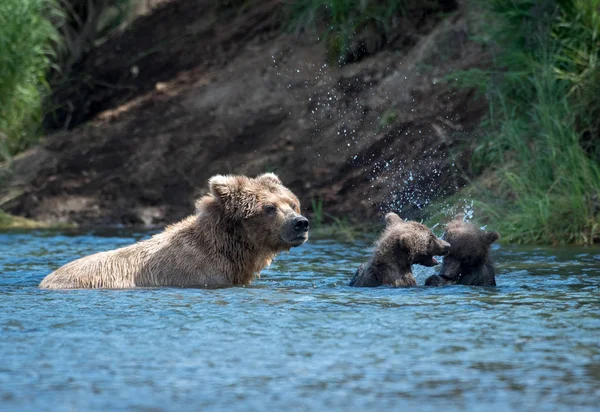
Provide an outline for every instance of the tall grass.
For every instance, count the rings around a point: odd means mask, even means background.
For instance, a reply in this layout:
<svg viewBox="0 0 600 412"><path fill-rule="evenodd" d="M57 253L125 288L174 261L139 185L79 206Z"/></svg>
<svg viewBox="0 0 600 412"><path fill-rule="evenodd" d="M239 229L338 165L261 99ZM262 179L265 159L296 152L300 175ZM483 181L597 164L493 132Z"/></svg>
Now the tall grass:
<svg viewBox="0 0 600 412"><path fill-rule="evenodd" d="M600 115L600 0L494 0L485 3L488 22L487 35L497 43L495 68L477 73L480 76L472 84L485 85L491 111L487 120L488 134L475 151L474 168L492 168L498 182L492 189L494 199L480 190L478 204L487 219L493 221L507 242L588 244L600 241L600 151L598 146ZM468 73L466 78L475 79L474 72Z"/></svg>
<svg viewBox="0 0 600 412"><path fill-rule="evenodd" d="M323 225L324 219L323 202L322 198L311 198L312 213L313 213L311 226L315 229L320 229Z"/></svg>
<svg viewBox="0 0 600 412"><path fill-rule="evenodd" d="M88 50L104 41L115 31L123 27L131 17L133 8L140 0L0 0L0 160L5 160L36 142L40 133L46 95L50 94L49 76L54 87L67 82L71 67L79 61Z"/></svg>
<svg viewBox="0 0 600 412"><path fill-rule="evenodd" d="M57 11L55 2L51 0L1 0L0 5L0 132L6 136L0 140L0 156L6 158L15 153L22 150L35 141L42 114L42 101L48 90L45 76L50 65L52 52L51 42L58 42L58 33L50 22L51 15Z"/></svg>

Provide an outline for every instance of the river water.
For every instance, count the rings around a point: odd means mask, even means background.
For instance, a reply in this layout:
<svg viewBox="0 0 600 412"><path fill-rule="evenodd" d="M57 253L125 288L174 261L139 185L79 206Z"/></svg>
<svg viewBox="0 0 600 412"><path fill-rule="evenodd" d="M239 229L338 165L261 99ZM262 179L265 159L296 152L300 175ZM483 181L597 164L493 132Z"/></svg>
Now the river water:
<svg viewBox="0 0 600 412"><path fill-rule="evenodd" d="M49 291L36 288L44 275L76 257L118 247L151 235L147 233L83 233L30 232L0 234L0 410L284 410L537 410L598 410L600 403L600 249L510 247L496 245L493 251L498 273L496 288L461 287L394 289L390 288L360 289L346 286L357 265L368 256L370 241L349 243L317 239L278 257L251 287L204 289L162 288L158 289ZM436 269L414 266L419 284Z"/></svg>

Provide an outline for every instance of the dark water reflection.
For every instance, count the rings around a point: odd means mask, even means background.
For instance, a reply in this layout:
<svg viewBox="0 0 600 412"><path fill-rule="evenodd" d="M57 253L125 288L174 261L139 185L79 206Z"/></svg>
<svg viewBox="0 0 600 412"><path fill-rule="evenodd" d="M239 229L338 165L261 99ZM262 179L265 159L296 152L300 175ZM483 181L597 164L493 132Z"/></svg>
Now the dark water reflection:
<svg viewBox="0 0 600 412"><path fill-rule="evenodd" d="M295 410L463 410L597 410L600 405L600 249L557 249L502 247L494 249L499 274L497 288L473 288L465 287L394 289L356 289L345 286L358 263L368 255L368 243L344 244L333 241L314 241L279 257L252 287L204 290L171 288L130 290L42 291L36 285L51 270L79 256L128 244L148 234L100 236L96 233L74 236L42 232L23 234L0 234L0 410L257 410L289 408ZM420 285L433 269L415 267Z"/></svg>

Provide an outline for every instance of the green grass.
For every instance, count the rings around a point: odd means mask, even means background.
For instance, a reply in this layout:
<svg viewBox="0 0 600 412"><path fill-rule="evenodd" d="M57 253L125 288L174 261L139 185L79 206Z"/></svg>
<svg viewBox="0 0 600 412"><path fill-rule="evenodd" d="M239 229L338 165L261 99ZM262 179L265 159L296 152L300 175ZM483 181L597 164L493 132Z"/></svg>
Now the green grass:
<svg viewBox="0 0 600 412"><path fill-rule="evenodd" d="M598 144L600 121L600 0L572 0L568 1L516 0L509 2L495 0L485 3L489 44L495 44L496 65L488 70L472 70L454 75L462 84L478 87L486 92L491 110L483 126L488 132L474 151L473 171L491 170L493 177L484 184L476 184L462 193L473 198L483 220L492 223L507 242L538 244L590 244L600 241L600 152Z"/></svg>
<svg viewBox="0 0 600 412"><path fill-rule="evenodd" d="M311 238L332 238L344 241L353 241L362 236L367 236L375 232L380 228L369 225L354 222L345 217L337 217L324 212L322 198L313 198L311 201L312 215L310 221L310 234Z"/></svg>
<svg viewBox="0 0 600 412"><path fill-rule="evenodd" d="M323 224L324 219L323 204L322 198L317 199L313 198L311 201L312 214L311 225L313 229L319 229Z"/></svg>
<svg viewBox="0 0 600 412"><path fill-rule="evenodd" d="M133 7L138 0L0 0L0 161L8 160L14 155L24 150L36 142L42 132L41 125L45 109L46 99L50 92L49 82L56 88L63 81L66 85L71 67L79 61L87 50L103 42L115 31L124 27L131 17Z"/></svg>
<svg viewBox="0 0 600 412"><path fill-rule="evenodd" d="M48 91L45 75L50 66L52 53L51 42L58 42L58 34L48 18L57 10L53 0L1 0L0 5L0 131L6 136L0 140L0 156L5 159L27 147L37 140L42 113L43 100Z"/></svg>
<svg viewBox="0 0 600 412"><path fill-rule="evenodd" d="M323 224L317 227L311 227L310 234L310 239L334 239L346 242L352 242L358 239L374 237L381 229L381 225L378 225L359 223L354 222L346 218L332 218L331 222Z"/></svg>
<svg viewBox="0 0 600 412"><path fill-rule="evenodd" d="M4 212L0 209L0 230L13 229L38 229L61 228L69 228L74 227L73 225L61 224L49 224L9 214Z"/></svg>

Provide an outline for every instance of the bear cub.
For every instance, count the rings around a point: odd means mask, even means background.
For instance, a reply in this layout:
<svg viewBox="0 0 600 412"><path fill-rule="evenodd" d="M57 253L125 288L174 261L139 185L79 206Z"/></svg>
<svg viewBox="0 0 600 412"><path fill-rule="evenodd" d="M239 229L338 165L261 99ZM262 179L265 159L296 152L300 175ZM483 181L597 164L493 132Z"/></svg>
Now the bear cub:
<svg viewBox="0 0 600 412"><path fill-rule="evenodd" d="M443 256L449 252L451 246L446 242L436 237L427 226L416 222L404 220L394 213L388 213L385 218L386 222L386 227L382 235L376 243L374 252L368 262L359 267L349 285L356 287L376 287L382 285L387 285L395 287L408 287L417 285L411 270L411 264L420 264L426 266L436 266L438 262L433 255Z"/></svg>
<svg viewBox="0 0 600 412"><path fill-rule="evenodd" d="M464 216L460 215L446 225L446 230L442 238L451 244L449 254L444 257L439 275L434 275L428 278L425 283L426 286L438 286L454 284L477 286L496 286L495 271L489 255L491 244L501 237L497 232L481 230L471 223L462 221Z"/></svg>

